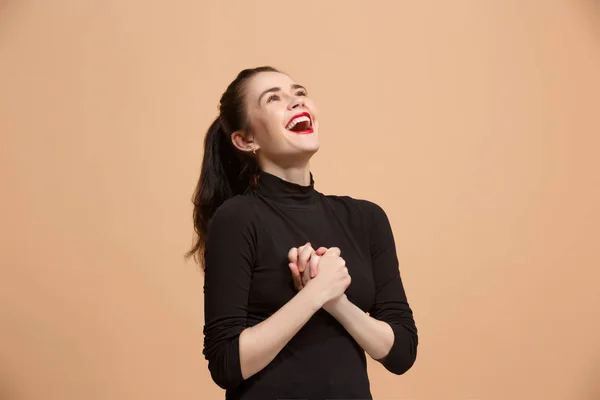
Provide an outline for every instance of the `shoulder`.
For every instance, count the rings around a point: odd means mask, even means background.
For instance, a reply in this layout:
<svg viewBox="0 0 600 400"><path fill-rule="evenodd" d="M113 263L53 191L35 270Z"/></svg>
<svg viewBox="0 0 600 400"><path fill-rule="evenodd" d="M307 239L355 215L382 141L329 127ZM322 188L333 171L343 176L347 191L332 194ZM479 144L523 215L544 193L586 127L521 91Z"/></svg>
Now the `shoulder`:
<svg viewBox="0 0 600 400"><path fill-rule="evenodd" d="M377 220L383 218L387 219L386 211L377 203L373 201L365 199L361 199L348 196L332 195L326 195L325 198L334 207L348 210L350 212L354 212L360 215L365 221L371 223L374 219Z"/></svg>
<svg viewBox="0 0 600 400"><path fill-rule="evenodd" d="M380 204L370 200L353 198L348 196L329 196L332 203L343 204L346 209L351 210L352 215L350 218L358 223L350 225L353 227L359 227L368 238L368 242L371 250L371 255L374 256L381 254L386 249L394 248L395 244L394 236L390 220L386 212Z"/></svg>
<svg viewBox="0 0 600 400"><path fill-rule="evenodd" d="M219 227L230 230L238 228L245 228L251 225L255 219L256 211L255 213L256 204L255 200L252 196L242 195L237 195L225 201L225 202L218 207L210 223L210 230Z"/></svg>

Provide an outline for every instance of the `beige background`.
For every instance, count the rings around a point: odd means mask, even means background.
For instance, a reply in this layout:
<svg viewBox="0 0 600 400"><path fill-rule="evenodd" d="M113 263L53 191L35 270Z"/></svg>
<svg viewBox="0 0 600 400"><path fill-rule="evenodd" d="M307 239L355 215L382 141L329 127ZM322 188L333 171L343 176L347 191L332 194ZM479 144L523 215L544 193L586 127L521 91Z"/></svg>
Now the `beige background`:
<svg viewBox="0 0 600 400"><path fill-rule="evenodd" d="M14 400L220 399L224 395L210 380L202 353L202 273L181 257L191 243L191 195L199 172L204 132L215 115L218 99L230 80L243 68L267 64L281 68L308 87L320 108L323 147L312 165L319 191L367 198L383 205L393 222L406 287L420 332L419 361L405 376L397 377L370 362L373 392L377 399L447 400L500 399L600 400L600 261L600 165L596 158L600 147L600 7L597 1L555 0L421 1L181 1L103 0L5 1L0 13L1 251L0 300L0 398Z"/></svg>

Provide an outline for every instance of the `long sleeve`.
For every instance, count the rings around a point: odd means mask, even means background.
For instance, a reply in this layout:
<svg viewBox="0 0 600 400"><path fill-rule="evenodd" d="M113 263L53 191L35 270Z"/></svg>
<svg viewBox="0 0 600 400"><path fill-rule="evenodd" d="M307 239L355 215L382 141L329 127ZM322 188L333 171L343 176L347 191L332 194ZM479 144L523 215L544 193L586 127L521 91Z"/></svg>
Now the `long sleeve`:
<svg viewBox="0 0 600 400"><path fill-rule="evenodd" d="M217 211L212 220L205 247L206 261L204 292L205 323L204 330L204 352L212 378L216 384L225 389L233 389L243 381L240 363L239 346L239 336L246 327L248 311L247 307L251 278L251 269L255 258L256 240L256 230L252 220L252 213L246 201L242 203L241 198L234 198L222 205Z"/></svg>
<svg viewBox="0 0 600 400"><path fill-rule="evenodd" d="M400 274L395 242L389 220L384 210L375 203L365 202L369 223L370 249L371 253L373 273L376 289L376 296L374 305L370 311L370 315L374 318L389 323L394 333L394 343L388 355L379 361L386 369L395 374L402 374L409 370L414 363L417 355L418 337L417 330L412 311L407 300Z"/></svg>

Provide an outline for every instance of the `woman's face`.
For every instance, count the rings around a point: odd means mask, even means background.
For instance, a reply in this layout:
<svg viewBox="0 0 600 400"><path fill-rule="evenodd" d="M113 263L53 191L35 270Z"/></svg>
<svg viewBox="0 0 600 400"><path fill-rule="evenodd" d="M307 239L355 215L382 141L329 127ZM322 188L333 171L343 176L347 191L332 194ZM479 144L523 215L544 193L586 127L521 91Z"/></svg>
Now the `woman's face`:
<svg viewBox="0 0 600 400"><path fill-rule="evenodd" d="M246 107L249 119L249 129L246 133L246 138L251 141L258 152L260 160L274 163L283 167L305 162L319 149L318 124L315 105L309 98L306 89L292 80L288 75L276 72L261 72L251 78L246 87Z"/></svg>

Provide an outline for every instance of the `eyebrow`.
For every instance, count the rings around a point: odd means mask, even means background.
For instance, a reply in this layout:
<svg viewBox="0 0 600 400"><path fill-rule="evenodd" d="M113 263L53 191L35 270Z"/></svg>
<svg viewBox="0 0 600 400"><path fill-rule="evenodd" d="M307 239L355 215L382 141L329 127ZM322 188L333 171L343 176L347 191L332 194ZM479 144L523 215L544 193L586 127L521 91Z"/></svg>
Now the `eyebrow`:
<svg viewBox="0 0 600 400"><path fill-rule="evenodd" d="M258 100L258 104L260 105L262 99L266 94L276 92L281 91L281 88L279 87L274 87L264 91L259 97ZM297 84L292 84L291 87L291 89L302 89L306 91L306 88L301 85Z"/></svg>

